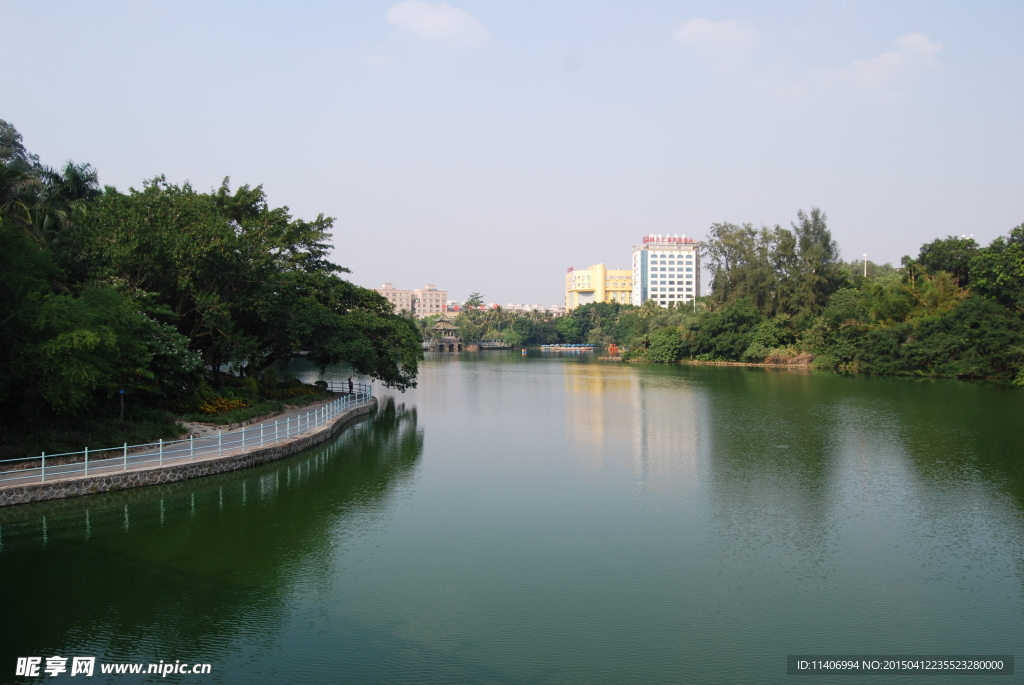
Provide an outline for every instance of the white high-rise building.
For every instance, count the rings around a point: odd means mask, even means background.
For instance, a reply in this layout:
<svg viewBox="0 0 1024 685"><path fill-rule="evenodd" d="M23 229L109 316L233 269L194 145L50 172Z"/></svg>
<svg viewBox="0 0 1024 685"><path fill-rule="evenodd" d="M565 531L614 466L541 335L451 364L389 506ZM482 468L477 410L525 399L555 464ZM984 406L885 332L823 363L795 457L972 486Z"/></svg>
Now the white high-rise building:
<svg viewBox="0 0 1024 685"><path fill-rule="evenodd" d="M691 302L700 291L700 264L696 241L692 238L673 236L651 235L643 237L642 244L633 246L632 254L633 286L631 303L639 307L645 300L654 300L666 308L670 303Z"/></svg>

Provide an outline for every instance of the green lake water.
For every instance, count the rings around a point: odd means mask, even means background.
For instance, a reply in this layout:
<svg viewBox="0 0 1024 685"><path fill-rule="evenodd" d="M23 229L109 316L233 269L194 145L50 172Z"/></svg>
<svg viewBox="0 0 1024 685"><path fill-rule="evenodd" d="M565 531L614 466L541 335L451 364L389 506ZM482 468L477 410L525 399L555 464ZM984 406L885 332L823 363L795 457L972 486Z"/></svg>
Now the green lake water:
<svg viewBox="0 0 1024 685"><path fill-rule="evenodd" d="M427 357L417 389L401 395L380 390L381 408L320 448L263 467L178 484L0 510L0 571L5 627L0 650L0 682L32 682L13 676L16 656L95 656L99 662L211 662L210 676L96 676L84 682L321 683L657 683L907 682L908 676L786 676L787 654L1012 654L1024 658L1024 391L990 384L909 381L737 368L619 364L573 354L487 352ZM1022 663L1014 676L937 676L912 682L1019 682ZM63 683L69 674L35 680Z"/></svg>

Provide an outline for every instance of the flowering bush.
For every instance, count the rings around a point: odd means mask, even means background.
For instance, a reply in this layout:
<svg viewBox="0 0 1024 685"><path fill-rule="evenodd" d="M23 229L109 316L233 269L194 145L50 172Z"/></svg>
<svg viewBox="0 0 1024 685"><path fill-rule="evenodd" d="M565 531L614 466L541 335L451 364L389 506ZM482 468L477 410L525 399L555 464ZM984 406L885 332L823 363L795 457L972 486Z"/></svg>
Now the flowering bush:
<svg viewBox="0 0 1024 685"><path fill-rule="evenodd" d="M249 406L249 402L244 399L230 399L218 396L200 403L199 409L203 414L212 415L218 415L222 414Z"/></svg>

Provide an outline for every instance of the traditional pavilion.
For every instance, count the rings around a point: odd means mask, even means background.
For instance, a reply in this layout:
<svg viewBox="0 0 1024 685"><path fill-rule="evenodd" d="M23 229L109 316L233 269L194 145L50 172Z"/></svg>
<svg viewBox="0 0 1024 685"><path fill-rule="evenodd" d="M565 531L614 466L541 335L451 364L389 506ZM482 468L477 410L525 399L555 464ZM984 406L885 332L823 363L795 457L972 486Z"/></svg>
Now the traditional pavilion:
<svg viewBox="0 0 1024 685"><path fill-rule="evenodd" d="M462 351L463 347L461 338L458 337L458 329L447 316L447 313L442 313L438 321L431 329L431 338L428 342L426 347L427 351L451 352Z"/></svg>

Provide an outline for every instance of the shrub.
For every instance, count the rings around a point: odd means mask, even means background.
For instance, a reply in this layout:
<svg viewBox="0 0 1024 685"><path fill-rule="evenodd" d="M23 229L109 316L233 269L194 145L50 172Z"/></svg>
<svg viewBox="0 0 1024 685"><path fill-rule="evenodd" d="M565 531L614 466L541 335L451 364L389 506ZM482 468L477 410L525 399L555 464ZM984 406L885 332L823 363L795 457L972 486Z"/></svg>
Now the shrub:
<svg viewBox="0 0 1024 685"><path fill-rule="evenodd" d="M273 367L270 367L263 371L260 377L260 381L262 388L266 391L276 389L279 383L279 375L277 369Z"/></svg>
<svg viewBox="0 0 1024 685"><path fill-rule="evenodd" d="M200 404L199 409L202 414L215 416L239 409L249 406L249 402L243 399L230 399L222 397L216 397Z"/></svg>

